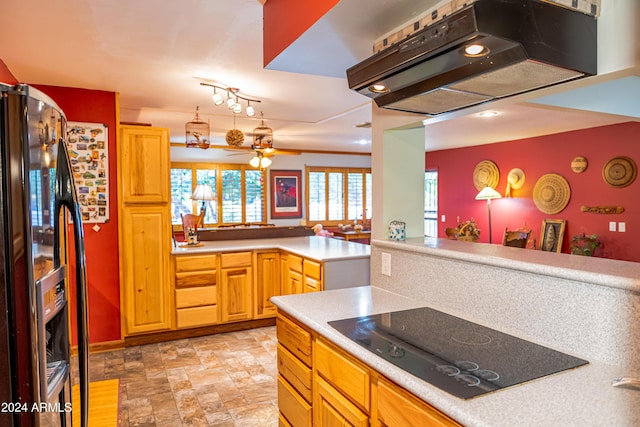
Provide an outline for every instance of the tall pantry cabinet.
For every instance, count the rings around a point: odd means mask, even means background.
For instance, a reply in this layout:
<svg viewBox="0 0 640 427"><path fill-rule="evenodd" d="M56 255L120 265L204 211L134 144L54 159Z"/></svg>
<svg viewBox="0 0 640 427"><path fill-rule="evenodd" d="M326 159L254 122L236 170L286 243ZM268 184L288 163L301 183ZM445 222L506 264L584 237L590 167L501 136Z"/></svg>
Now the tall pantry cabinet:
<svg viewBox="0 0 640 427"><path fill-rule="evenodd" d="M168 329L172 327L172 300L170 277L171 230L170 163L169 129L143 126L119 126L118 159L119 232L121 284L121 307L123 331L124 336Z"/></svg>

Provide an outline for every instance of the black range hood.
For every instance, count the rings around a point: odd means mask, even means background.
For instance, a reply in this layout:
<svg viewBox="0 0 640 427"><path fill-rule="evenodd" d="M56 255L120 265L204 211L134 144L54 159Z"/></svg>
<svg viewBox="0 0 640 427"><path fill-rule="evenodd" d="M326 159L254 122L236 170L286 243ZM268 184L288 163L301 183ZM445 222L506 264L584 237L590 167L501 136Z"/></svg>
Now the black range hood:
<svg viewBox="0 0 640 427"><path fill-rule="evenodd" d="M597 30L596 19L589 15L538 0L477 0L470 5L402 40L347 70L349 88L373 99L379 107L423 114L436 115L583 77L597 74ZM480 53L466 53L464 49L474 44Z"/></svg>

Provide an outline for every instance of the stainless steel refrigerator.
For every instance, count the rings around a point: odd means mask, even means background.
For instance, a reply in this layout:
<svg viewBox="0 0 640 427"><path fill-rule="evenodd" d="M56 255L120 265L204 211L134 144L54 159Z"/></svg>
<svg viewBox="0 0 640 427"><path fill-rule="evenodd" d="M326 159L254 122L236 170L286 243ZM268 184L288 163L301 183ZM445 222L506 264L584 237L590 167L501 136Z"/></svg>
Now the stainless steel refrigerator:
<svg viewBox="0 0 640 427"><path fill-rule="evenodd" d="M0 84L0 197L3 206L0 215L1 268L0 304L0 426L72 426L72 412L80 412L80 426L87 426L88 408L88 344L87 299L83 228L66 143L66 118L53 100L35 88L25 85L9 86ZM68 296L75 291L80 400L71 403L70 314L72 310Z"/></svg>

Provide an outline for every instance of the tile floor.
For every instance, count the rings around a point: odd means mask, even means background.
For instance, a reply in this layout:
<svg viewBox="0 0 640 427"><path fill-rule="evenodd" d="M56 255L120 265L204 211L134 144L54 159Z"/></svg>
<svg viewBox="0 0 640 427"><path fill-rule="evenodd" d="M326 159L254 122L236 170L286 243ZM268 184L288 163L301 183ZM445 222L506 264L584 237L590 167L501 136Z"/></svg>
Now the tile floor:
<svg viewBox="0 0 640 427"><path fill-rule="evenodd" d="M247 426L278 426L277 392L277 363L275 326L133 347L90 355L90 381L118 378L121 385L121 426L169 427L194 426Z"/></svg>

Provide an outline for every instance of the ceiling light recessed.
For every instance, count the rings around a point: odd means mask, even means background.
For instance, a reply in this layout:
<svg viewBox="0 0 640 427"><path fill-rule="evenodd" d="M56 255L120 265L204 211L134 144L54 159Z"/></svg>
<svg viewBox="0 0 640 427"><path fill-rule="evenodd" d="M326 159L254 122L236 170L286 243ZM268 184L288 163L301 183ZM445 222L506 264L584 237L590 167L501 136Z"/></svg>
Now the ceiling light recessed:
<svg viewBox="0 0 640 427"><path fill-rule="evenodd" d="M478 116L483 117L492 117L496 116L500 114L498 111L486 111L479 113Z"/></svg>
<svg viewBox="0 0 640 427"><path fill-rule="evenodd" d="M368 89L372 92L377 93L384 93L389 92L389 90L386 86L379 84L370 85Z"/></svg>
<svg viewBox="0 0 640 427"><path fill-rule="evenodd" d="M489 53L489 49L487 47L480 44L471 44L464 47L464 52L465 56L472 57L478 57L487 55Z"/></svg>

